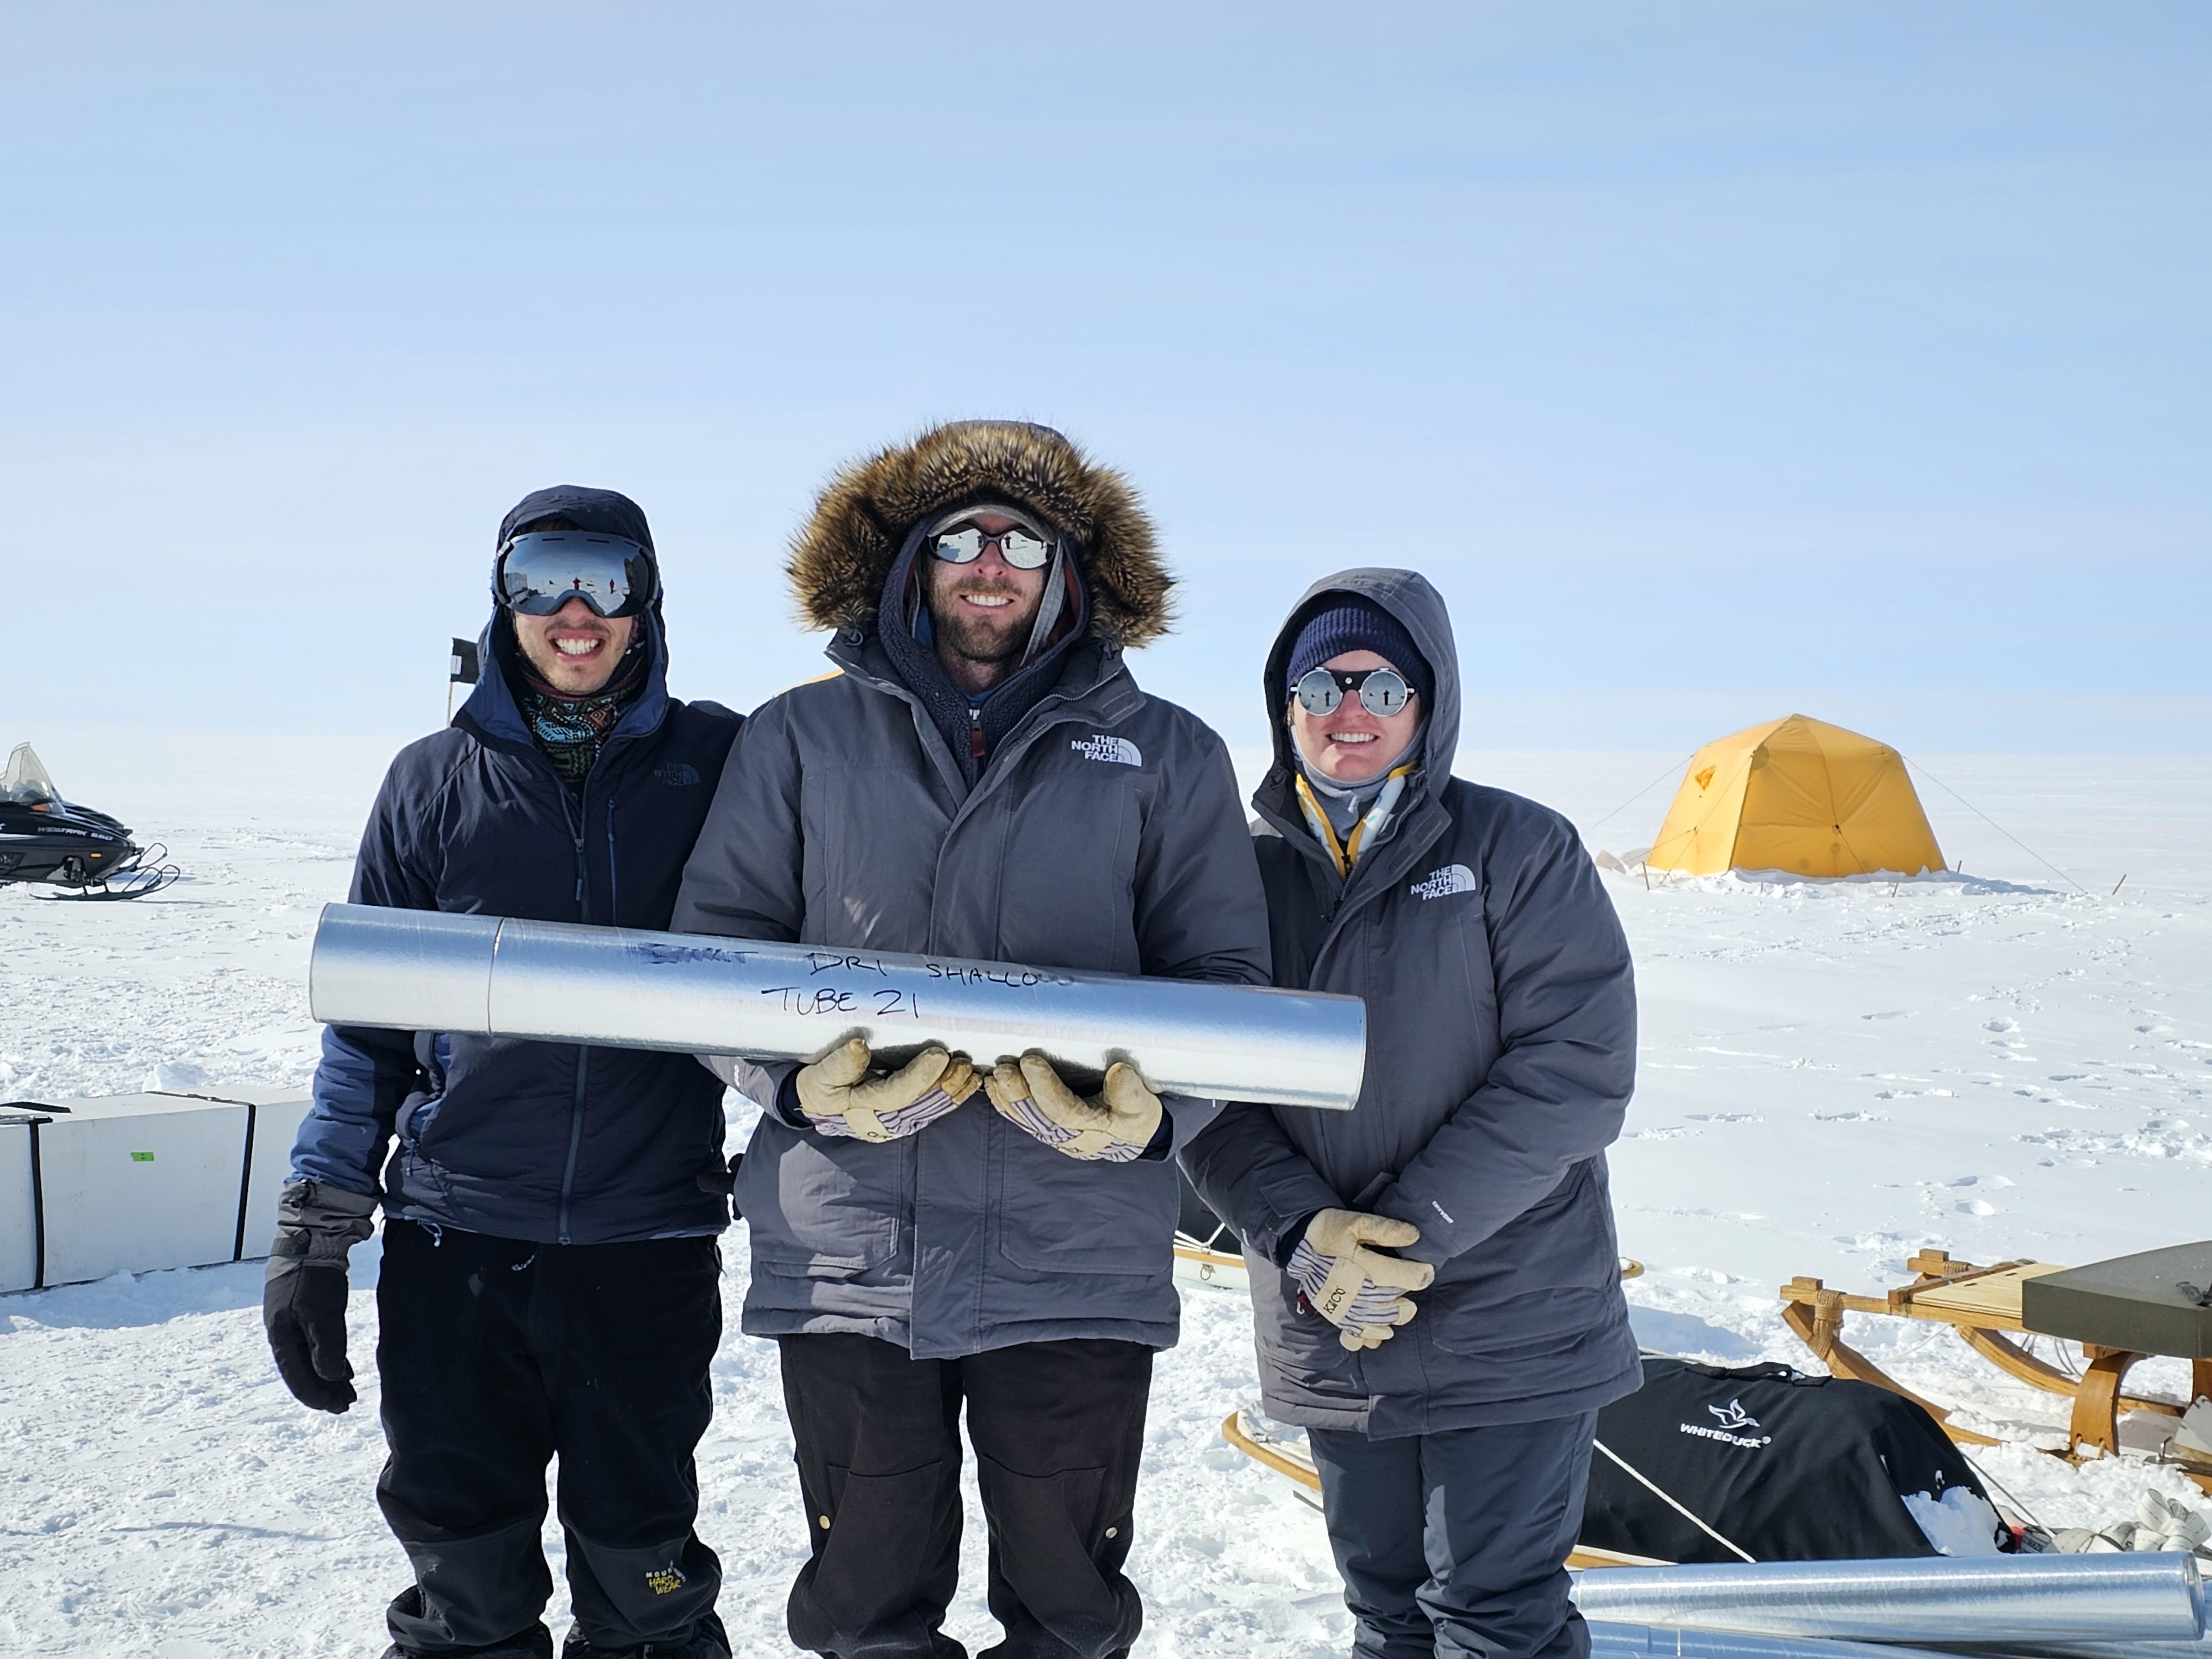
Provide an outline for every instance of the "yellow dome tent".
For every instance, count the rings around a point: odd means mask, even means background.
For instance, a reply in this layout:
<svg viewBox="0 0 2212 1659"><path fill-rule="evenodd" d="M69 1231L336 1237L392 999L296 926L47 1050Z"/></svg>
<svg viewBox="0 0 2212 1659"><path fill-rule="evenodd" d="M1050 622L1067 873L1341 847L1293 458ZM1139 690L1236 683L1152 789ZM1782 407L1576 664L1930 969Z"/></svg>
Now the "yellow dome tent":
<svg viewBox="0 0 2212 1659"><path fill-rule="evenodd" d="M1801 714L1793 714L1729 736L1703 747L1693 758L1645 862L1651 867L1705 875L1736 868L1825 877L1886 872L1915 874L1947 867L1900 755L1876 740Z"/></svg>

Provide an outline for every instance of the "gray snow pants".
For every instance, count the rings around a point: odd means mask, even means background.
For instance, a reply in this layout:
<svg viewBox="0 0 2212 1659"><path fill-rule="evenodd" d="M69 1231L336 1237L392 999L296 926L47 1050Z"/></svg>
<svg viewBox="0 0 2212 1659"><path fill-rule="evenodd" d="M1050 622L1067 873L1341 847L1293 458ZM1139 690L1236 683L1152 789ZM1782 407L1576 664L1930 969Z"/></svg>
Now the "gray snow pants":
<svg viewBox="0 0 2212 1659"><path fill-rule="evenodd" d="M1596 1417L1591 1413L1559 1419L1382 1440L1345 1431L1309 1430L1309 1443L1321 1477L1328 1533L1357 1626L1352 1651L1360 1659L1587 1659L1590 1644L1583 1620L1571 1606L1565 1561L1579 1535Z"/></svg>

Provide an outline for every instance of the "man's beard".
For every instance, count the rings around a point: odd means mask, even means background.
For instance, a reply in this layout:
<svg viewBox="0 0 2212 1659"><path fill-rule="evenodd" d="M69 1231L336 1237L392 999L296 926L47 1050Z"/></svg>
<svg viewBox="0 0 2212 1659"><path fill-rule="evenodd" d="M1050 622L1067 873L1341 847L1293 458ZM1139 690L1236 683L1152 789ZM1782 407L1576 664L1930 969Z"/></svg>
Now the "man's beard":
<svg viewBox="0 0 2212 1659"><path fill-rule="evenodd" d="M972 584L944 594L931 605L932 623L938 639L958 656L973 662L998 665L1018 661L1024 654L1042 595L1035 596L1025 607L1019 594L1007 587ZM1011 603L994 617L987 618L959 609L962 594L1005 596Z"/></svg>

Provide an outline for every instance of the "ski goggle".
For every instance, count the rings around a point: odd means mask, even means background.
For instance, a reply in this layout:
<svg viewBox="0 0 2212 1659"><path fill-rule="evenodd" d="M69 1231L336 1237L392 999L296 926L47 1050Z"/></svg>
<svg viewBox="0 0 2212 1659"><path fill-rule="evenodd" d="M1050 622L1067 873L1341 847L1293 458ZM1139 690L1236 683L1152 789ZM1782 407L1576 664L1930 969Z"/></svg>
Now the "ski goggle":
<svg viewBox="0 0 2212 1659"><path fill-rule="evenodd" d="M1294 689L1297 702L1310 714L1325 715L1334 712L1342 703L1346 693L1356 691L1364 708L1371 714L1384 719L1405 710L1412 693L1407 680L1395 669L1383 667L1354 671L1337 671L1318 666L1300 678Z"/></svg>
<svg viewBox="0 0 2212 1659"><path fill-rule="evenodd" d="M987 532L971 525L935 535L932 541L932 553L941 562L963 565L979 559L986 545L996 545L1004 562L1017 569L1035 570L1045 566L1052 552L1052 544L1028 527L1012 526L999 533Z"/></svg>
<svg viewBox="0 0 2212 1659"><path fill-rule="evenodd" d="M501 549L495 565L494 592L501 605L522 614L543 617L558 612L570 598L580 599L596 614L605 619L635 616L647 609L657 595L657 573L653 556L641 544L621 538L577 532L551 531L519 534Z"/></svg>

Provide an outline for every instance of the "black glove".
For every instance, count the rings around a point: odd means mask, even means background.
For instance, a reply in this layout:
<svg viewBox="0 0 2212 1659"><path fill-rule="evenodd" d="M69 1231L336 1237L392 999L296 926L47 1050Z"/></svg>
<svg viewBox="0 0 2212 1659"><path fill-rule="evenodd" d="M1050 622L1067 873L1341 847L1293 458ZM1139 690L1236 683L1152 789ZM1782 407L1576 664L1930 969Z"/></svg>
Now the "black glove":
<svg viewBox="0 0 2212 1659"><path fill-rule="evenodd" d="M696 1185L703 1192L725 1198L729 1202L732 1221L742 1220L743 1216L736 1203L732 1191L744 1156L740 1152L729 1157L726 1166L718 1163L710 1163L696 1178Z"/></svg>
<svg viewBox="0 0 2212 1659"><path fill-rule="evenodd" d="M357 1397L345 1351L348 1250L371 1233L376 1199L302 1180L285 1188L280 1200L278 1229L264 1279L264 1323L279 1373L289 1390L301 1403L317 1410L343 1414Z"/></svg>

